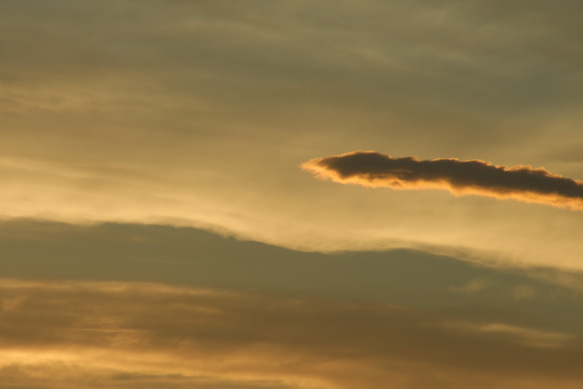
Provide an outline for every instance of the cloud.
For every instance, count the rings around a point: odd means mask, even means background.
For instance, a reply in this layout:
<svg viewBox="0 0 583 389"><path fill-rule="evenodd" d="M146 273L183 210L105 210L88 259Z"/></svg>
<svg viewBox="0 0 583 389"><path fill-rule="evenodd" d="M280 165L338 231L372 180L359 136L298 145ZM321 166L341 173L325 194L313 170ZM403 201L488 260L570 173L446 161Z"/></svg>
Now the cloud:
<svg viewBox="0 0 583 389"><path fill-rule="evenodd" d="M328 389L397 387L411 389L431 387L577 388L583 377L578 361L583 357L583 350L579 335L513 324L507 321L488 322L458 313L438 311L427 312L384 304L370 304L285 295L175 287L159 284L125 283L21 281L0 279L0 301L8 301L8 309L1 309L0 338L3 348L0 358L0 378L6 387L73 388L105 387L134 388L185 388L292 389L299 388Z"/></svg>
<svg viewBox="0 0 583 389"><path fill-rule="evenodd" d="M486 280L482 279L473 279L463 285L451 287L450 290L454 292L469 293L475 293L483 290L489 287L490 283Z"/></svg>
<svg viewBox="0 0 583 389"><path fill-rule="evenodd" d="M414 157L395 158L372 151L358 151L340 155L313 159L301 165L303 169L312 172L319 178L345 184L355 184L370 187L389 187L393 189L413 190L438 189L447 190L457 196L471 194L492 197L500 199L512 199L524 202L545 204L561 208L569 208L583 210L583 181L578 181L553 174L542 168L533 169L529 166L520 165L508 168L504 166L496 166L480 160L462 161L453 158L447 159L419 160Z"/></svg>

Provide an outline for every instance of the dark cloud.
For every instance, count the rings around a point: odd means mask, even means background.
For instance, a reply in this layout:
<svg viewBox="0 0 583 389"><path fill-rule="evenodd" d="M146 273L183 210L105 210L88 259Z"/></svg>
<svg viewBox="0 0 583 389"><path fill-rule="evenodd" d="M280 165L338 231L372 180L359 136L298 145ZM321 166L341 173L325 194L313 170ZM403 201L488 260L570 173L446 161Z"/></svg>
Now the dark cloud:
<svg viewBox="0 0 583 389"><path fill-rule="evenodd" d="M389 187L393 189L440 189L447 190L456 195L474 194L504 199L513 199L525 202L545 204L563 208L583 209L583 182L553 174L543 168L535 168L520 165L508 168L504 166L496 166L480 160L462 161L455 159L418 160L414 157L395 158L372 151L357 151L341 155L313 159L301 165L303 169L312 172L322 179L330 179L335 182L355 184L372 187Z"/></svg>

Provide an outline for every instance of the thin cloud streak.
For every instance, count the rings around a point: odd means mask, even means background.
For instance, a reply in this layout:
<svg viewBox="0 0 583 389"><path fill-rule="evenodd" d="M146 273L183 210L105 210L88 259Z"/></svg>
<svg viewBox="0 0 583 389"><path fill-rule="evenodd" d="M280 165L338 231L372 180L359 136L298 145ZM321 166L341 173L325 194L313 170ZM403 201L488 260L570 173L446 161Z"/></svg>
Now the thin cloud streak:
<svg viewBox="0 0 583 389"><path fill-rule="evenodd" d="M464 195L478 195L503 199L512 199L528 203L538 203L556 207L583 210L583 182L553 174L543 168L533 168L529 166L519 165L513 167L497 166L481 160L461 161L455 158L427 160L420 160L414 157L395 158L372 151L356 151L340 155L313 159L302 164L301 168L314 174L321 179L346 184L354 184L369 187L387 187L397 190L417 190L436 189L447 190L457 196Z"/></svg>

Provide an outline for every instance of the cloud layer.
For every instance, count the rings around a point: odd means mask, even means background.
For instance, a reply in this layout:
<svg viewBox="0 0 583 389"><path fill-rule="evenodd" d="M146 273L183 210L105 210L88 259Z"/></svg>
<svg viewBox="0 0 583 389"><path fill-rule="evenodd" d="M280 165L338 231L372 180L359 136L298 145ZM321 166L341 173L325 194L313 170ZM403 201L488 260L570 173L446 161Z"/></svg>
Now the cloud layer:
<svg viewBox="0 0 583 389"><path fill-rule="evenodd" d="M583 377L579 362L583 356L583 348L578 334L549 331L505 322L489 322L451 312L424 312L391 305L333 301L313 298L178 287L149 283L29 281L2 279L0 283L0 340L3 346L0 362L0 378L6 388L147 388L314 389L378 388L393 387L412 389L432 387L441 388L578 388Z"/></svg>
<svg viewBox="0 0 583 389"><path fill-rule="evenodd" d="M447 159L419 160L414 157L395 158L372 151L358 151L340 155L313 159L301 165L303 169L312 172L319 178L345 184L356 184L371 187L389 187L393 189L415 190L434 189L447 190L456 195L474 194L502 199L513 199L530 203L540 203L562 208L583 209L583 181L578 181L553 174L543 168L534 169L529 166L520 165L508 168L504 166L496 166L480 160L462 161L453 158Z"/></svg>

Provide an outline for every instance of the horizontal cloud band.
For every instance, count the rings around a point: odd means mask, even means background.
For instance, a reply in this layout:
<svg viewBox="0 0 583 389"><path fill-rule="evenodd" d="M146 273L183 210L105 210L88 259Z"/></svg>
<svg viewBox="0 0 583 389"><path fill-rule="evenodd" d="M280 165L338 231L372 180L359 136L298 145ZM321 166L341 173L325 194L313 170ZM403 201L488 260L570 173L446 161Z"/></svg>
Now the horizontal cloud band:
<svg viewBox="0 0 583 389"><path fill-rule="evenodd" d="M389 187L393 189L438 189L447 190L456 195L474 194L504 199L513 199L525 202L545 204L563 208L568 207L574 209L583 210L583 181L578 181L553 174L542 168L533 169L529 166L518 165L513 167L497 166L480 160L464 161L452 159L419 160L414 157L395 158L372 151L357 151L340 155L313 159L301 165L302 169L312 172L320 179L329 179L335 182L346 184L355 184L371 187Z"/></svg>

